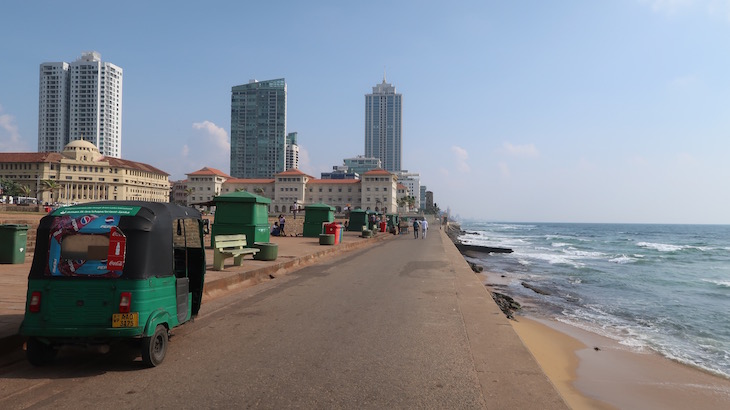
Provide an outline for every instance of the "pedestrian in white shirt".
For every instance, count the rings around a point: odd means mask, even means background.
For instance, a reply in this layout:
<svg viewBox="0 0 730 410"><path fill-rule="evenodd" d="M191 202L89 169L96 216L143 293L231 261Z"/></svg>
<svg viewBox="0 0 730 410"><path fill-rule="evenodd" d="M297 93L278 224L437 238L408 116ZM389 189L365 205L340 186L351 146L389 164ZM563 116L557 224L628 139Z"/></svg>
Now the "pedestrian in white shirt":
<svg viewBox="0 0 730 410"><path fill-rule="evenodd" d="M425 239L426 237L427 232L428 228L428 223L425 218L424 219L420 221L421 228L422 232L422 239Z"/></svg>

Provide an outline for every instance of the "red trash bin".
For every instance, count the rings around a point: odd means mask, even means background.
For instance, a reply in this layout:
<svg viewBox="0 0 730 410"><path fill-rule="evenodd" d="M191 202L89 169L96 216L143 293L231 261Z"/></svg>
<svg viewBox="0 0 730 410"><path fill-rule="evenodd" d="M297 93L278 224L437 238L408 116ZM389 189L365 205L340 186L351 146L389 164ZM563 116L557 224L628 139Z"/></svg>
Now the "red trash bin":
<svg viewBox="0 0 730 410"><path fill-rule="evenodd" d="M334 244L339 244L341 241L341 234L342 230L339 224L335 222L329 224L325 224L325 234L333 234L334 236Z"/></svg>
<svg viewBox="0 0 730 410"><path fill-rule="evenodd" d="M383 221L384 222L380 222L380 232L386 232L387 230L387 222Z"/></svg>

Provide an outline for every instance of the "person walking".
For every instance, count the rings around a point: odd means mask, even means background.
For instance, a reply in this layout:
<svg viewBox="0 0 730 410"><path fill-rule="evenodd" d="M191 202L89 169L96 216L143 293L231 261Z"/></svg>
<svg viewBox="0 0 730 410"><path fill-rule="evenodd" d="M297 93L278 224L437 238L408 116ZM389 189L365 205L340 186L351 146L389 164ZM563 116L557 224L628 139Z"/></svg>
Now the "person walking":
<svg viewBox="0 0 730 410"><path fill-rule="evenodd" d="M279 224L280 236L286 236L285 227L285 218L282 213L279 216Z"/></svg>
<svg viewBox="0 0 730 410"><path fill-rule="evenodd" d="M419 226L419 222L418 220L414 218L413 224L414 238L417 239L418 237Z"/></svg>
<svg viewBox="0 0 730 410"><path fill-rule="evenodd" d="M424 218L420 223L422 229L422 233L421 235L422 239L425 239L426 237L427 232L428 228L428 223L426 219Z"/></svg>

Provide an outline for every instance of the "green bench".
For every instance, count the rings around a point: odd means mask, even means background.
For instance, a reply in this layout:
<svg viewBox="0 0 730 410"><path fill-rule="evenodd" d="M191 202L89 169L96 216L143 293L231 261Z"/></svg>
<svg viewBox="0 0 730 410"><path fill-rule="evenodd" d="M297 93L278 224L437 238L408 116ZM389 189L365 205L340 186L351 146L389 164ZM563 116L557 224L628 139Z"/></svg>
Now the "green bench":
<svg viewBox="0 0 730 410"><path fill-rule="evenodd" d="M247 247L246 234L236 234L234 235L217 235L214 239L215 246L214 251L214 259L213 270L223 270L225 259L232 257L234 258L234 266L242 266L242 261L244 256L249 254L254 255L260 251L260 249Z"/></svg>

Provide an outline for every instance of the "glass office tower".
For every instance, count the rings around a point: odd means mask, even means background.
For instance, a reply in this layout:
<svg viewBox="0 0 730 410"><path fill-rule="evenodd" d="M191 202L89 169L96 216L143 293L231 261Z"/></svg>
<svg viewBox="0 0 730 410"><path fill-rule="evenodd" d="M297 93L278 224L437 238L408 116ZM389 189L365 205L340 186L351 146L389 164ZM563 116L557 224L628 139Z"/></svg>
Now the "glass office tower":
<svg viewBox="0 0 730 410"><path fill-rule="evenodd" d="M259 178L273 178L275 174L285 171L286 147L286 87L285 78L265 81L258 81L252 80L247 84L232 87L231 110L231 132L230 175L236 178L254 179Z"/></svg>

